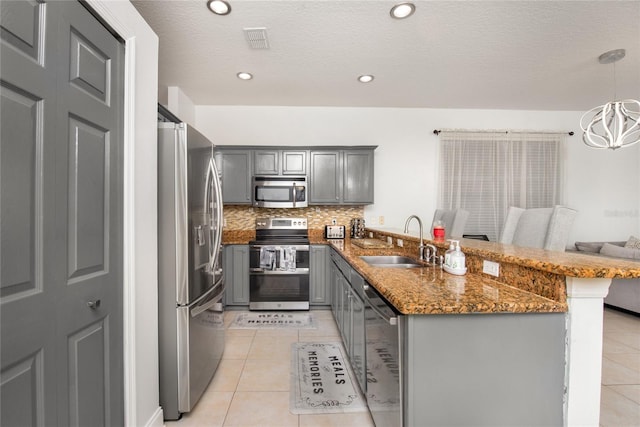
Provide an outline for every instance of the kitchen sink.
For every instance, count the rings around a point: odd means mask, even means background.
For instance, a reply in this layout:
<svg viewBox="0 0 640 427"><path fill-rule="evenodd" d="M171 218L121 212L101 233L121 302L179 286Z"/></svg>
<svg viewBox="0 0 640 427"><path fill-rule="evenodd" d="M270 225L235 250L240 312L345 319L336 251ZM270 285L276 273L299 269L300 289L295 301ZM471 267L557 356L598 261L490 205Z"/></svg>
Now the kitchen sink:
<svg viewBox="0 0 640 427"><path fill-rule="evenodd" d="M370 265L375 267L394 268L415 268L424 267L425 265L418 262L416 259L404 256L360 256L361 259Z"/></svg>

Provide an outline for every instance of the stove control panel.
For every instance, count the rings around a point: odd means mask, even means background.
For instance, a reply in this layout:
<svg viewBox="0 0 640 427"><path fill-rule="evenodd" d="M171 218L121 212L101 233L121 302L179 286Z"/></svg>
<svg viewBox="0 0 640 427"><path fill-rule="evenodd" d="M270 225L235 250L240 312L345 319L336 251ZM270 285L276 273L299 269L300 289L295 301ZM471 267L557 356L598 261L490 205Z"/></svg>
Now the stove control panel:
<svg viewBox="0 0 640 427"><path fill-rule="evenodd" d="M256 229L283 229L287 230L298 229L307 230L307 218L281 218L256 218Z"/></svg>

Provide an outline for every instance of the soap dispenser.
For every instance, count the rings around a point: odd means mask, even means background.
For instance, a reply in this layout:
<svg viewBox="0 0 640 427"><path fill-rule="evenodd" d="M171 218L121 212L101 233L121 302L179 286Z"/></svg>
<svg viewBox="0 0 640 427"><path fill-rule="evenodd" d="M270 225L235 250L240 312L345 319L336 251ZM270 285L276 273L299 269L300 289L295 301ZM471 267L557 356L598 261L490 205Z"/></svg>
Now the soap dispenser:
<svg viewBox="0 0 640 427"><path fill-rule="evenodd" d="M448 267L451 267L451 256L455 251L455 249L454 240L450 240L449 239L450 243L449 249L445 252L444 265Z"/></svg>
<svg viewBox="0 0 640 427"><path fill-rule="evenodd" d="M450 254L449 261L449 265L445 265L445 271L457 275L464 275L467 271L465 263L466 262L464 253L462 252L458 240L452 240L452 246L455 242L455 247L454 251Z"/></svg>

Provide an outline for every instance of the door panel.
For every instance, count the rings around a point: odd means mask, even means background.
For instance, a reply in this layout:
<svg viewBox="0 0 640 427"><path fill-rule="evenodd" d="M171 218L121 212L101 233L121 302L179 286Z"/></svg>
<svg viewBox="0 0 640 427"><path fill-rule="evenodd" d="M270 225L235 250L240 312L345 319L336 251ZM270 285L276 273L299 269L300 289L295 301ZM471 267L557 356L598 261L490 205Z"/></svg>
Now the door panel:
<svg viewBox="0 0 640 427"><path fill-rule="evenodd" d="M2 0L0 78L2 132L0 136L1 233L0 338L2 425L120 425L124 424L122 317L122 198L123 46L77 1L36 2L28 0L8 1Z"/></svg>

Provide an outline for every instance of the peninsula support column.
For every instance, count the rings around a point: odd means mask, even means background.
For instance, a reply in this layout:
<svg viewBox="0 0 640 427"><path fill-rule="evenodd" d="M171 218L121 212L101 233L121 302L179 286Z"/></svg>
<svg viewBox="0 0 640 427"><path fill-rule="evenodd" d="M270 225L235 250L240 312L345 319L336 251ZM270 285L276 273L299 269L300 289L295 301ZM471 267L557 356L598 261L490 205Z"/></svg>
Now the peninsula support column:
<svg viewBox="0 0 640 427"><path fill-rule="evenodd" d="M565 413L565 426L599 426L603 335L603 299L607 295L611 279L593 278L582 278L566 277L568 310L567 321L567 346L566 357L567 361L565 379L566 390Z"/></svg>

